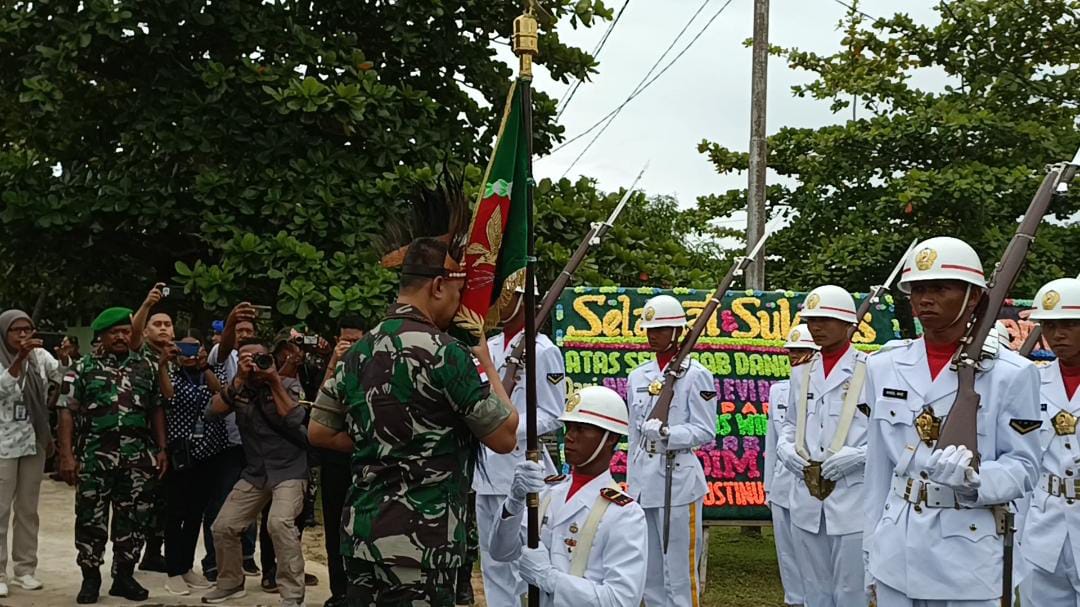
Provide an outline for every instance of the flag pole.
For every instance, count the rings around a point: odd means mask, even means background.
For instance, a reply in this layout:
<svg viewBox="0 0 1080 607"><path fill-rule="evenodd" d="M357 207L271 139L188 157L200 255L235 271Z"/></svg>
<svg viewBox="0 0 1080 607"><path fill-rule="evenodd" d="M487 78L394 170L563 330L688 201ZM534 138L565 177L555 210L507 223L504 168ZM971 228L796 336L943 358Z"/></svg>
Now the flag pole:
<svg viewBox="0 0 1080 607"><path fill-rule="evenodd" d="M538 53L538 24L534 14L534 0L526 0L526 6L522 15L516 18L513 25L513 51L519 58L519 84L521 88L522 118L525 140L527 177L530 183L526 184L527 252L524 293L525 325L526 424L527 457L533 461L540 461L537 431L537 392L535 364L536 325L535 321L536 303L536 290L535 223L532 166L532 107L531 96L532 60ZM537 548L539 544L539 495L531 492L527 499L527 515L528 547ZM539 588L530 585L528 592L528 607L539 607Z"/></svg>

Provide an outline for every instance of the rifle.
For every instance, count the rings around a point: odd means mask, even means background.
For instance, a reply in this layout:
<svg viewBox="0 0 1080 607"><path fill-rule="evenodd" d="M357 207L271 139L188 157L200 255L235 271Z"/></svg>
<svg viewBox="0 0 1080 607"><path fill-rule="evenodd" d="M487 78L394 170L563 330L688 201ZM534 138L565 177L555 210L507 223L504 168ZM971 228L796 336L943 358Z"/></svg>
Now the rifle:
<svg viewBox="0 0 1080 607"><path fill-rule="evenodd" d="M1041 339L1042 329L1041 324L1035 324L1032 328L1029 334L1018 351L1021 356L1028 357Z"/></svg>
<svg viewBox="0 0 1080 607"><path fill-rule="evenodd" d="M1055 164L1048 171L1032 200L1021 222L990 279L988 291L976 309L974 319L970 322L959 353L954 362L958 378L958 390L952 406L942 426L936 450L951 445L967 447L974 455L971 465L977 470L979 463L977 436L977 415L981 396L975 391L975 381L984 343L995 324L999 312L1023 265L1027 253L1035 237L1035 233L1055 195L1064 192L1080 166L1080 150L1072 162Z"/></svg>
<svg viewBox="0 0 1080 607"><path fill-rule="evenodd" d="M766 232L757 242L751 252L745 256L737 259L720 282L705 307L680 345L679 349L664 371L665 380L654 407L646 419L659 419L666 429L676 381L681 376L679 371L699 339L736 276L742 276L745 270L752 262L772 233ZM672 482L675 454L671 451L666 451L665 474L665 497L663 531L663 550L666 555L669 542Z"/></svg>
<svg viewBox="0 0 1080 607"><path fill-rule="evenodd" d="M592 224L590 229L547 293L535 318L536 327L543 326L574 273L580 267L591 248L596 246L611 228L623 210L635 190L634 189L648 167L647 162L605 222ZM522 356L526 344L522 339L514 348L507 359L502 383L508 395L512 394L517 382L517 376L522 364Z"/></svg>
<svg viewBox="0 0 1080 607"><path fill-rule="evenodd" d="M860 305L856 312L856 321L849 333L849 339L855 335L858 331L859 326L864 320L872 305L878 303L883 295L891 286L893 282L902 270L907 260L917 244L919 239L914 239L910 244L908 248L884 283L880 285L872 287L870 292Z"/></svg>

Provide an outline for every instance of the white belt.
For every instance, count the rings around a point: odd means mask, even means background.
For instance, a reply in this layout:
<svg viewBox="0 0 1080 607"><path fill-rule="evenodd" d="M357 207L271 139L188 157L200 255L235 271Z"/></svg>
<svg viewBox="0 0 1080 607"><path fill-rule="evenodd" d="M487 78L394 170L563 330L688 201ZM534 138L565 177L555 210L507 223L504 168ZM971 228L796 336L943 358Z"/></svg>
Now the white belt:
<svg viewBox="0 0 1080 607"><path fill-rule="evenodd" d="M1040 480L1039 487L1048 492L1051 496L1064 498L1070 500L1077 499L1080 492L1080 479L1064 478L1048 473L1042 473Z"/></svg>
<svg viewBox="0 0 1080 607"><path fill-rule="evenodd" d="M916 504L917 510L922 505L933 508L959 508L960 506L954 490L944 485L925 480L894 476L892 482L892 491L899 497L912 504Z"/></svg>

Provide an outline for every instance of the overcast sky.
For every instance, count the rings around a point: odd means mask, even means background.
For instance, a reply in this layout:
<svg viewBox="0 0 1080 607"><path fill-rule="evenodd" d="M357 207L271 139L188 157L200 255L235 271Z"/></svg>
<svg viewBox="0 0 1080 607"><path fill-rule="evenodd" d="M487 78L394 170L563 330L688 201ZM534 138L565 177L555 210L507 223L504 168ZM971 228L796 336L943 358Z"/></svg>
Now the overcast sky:
<svg viewBox="0 0 1080 607"><path fill-rule="evenodd" d="M580 161L570 171L569 176L585 175L597 178L605 191L627 186L647 159L652 163L641 184L649 194L674 194L685 207L693 203L697 196L746 186L746 174L721 177L695 146L704 138L738 150L747 151L749 136L751 50L742 43L752 36L753 0L734 0L698 41L664 76L630 103ZM623 101L704 0L632 0L599 56L598 74L580 87L561 119L569 138L581 133ZM830 54L839 48L842 35L837 26L847 10L835 0L771 0L770 44ZM790 86L810 80L808 74L790 69L782 60L771 56L768 68L768 134L788 125L810 127L839 122L849 117L832 115L827 103L793 97ZM933 0L864 0L859 8L874 17L885 16L903 9L920 23L937 23ZM536 177L560 178L591 138L591 134L564 149L535 162ZM592 51L607 26L607 21L590 28L575 30L566 25L559 31L563 41ZM669 57L683 48L727 0L711 0ZM540 68L534 85L561 99L568 87L552 80ZM616 12L624 0L607 0L608 5Z"/></svg>

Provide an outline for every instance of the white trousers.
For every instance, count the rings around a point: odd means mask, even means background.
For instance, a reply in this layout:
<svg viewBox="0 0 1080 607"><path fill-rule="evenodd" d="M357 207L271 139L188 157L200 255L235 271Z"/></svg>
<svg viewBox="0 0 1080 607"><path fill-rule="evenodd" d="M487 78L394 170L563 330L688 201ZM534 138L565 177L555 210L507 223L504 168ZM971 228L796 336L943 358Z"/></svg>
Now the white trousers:
<svg viewBox="0 0 1080 607"><path fill-rule="evenodd" d="M644 604L648 607L698 607L701 590L698 579L699 568L703 553L702 536L702 498L687 505L671 506L670 533L667 554L663 550L663 532L664 508L644 508L648 538L648 558L645 583Z"/></svg>
<svg viewBox="0 0 1080 607"><path fill-rule="evenodd" d="M861 533L832 536L827 534L826 522L823 513L818 533L809 533L795 525L791 526L796 551L802 564L799 568L803 574L803 588L806 607L866 607L869 603L864 584L864 568Z"/></svg>
<svg viewBox="0 0 1080 607"><path fill-rule="evenodd" d="M934 600L910 599L901 592L875 580L877 600L877 607L1000 607L1000 599L978 600ZM1040 607L1042 604L1029 605L1025 602L1023 607Z"/></svg>
<svg viewBox="0 0 1080 607"><path fill-rule="evenodd" d="M0 459L0 582L5 582L7 573L9 517L11 517L12 545L11 555L14 562L14 573L16 577L34 574L38 561L37 557L39 522L38 507L40 488L44 474L45 448L40 448L37 454L18 458Z"/></svg>
<svg viewBox="0 0 1080 607"><path fill-rule="evenodd" d="M789 510L776 504L771 504L774 537L774 541L778 559L780 576L784 592L784 601L786 605L801 605L805 604L803 576L799 569L799 562L793 536Z"/></svg>
<svg viewBox="0 0 1080 607"><path fill-rule="evenodd" d="M479 548L483 580L483 591L487 605L494 607L521 607L521 596L527 593L527 585L519 576L517 562L500 562L491 558L489 548L493 525L507 496L477 494L476 499L476 517L479 539Z"/></svg>
<svg viewBox="0 0 1080 607"><path fill-rule="evenodd" d="M1071 539L1067 537L1054 572L1048 572L1037 566L1031 566L1030 571L1021 584L1021 602L1024 607L1040 607L1044 605L1056 607L1080 607L1080 573L1074 559L1071 544Z"/></svg>

